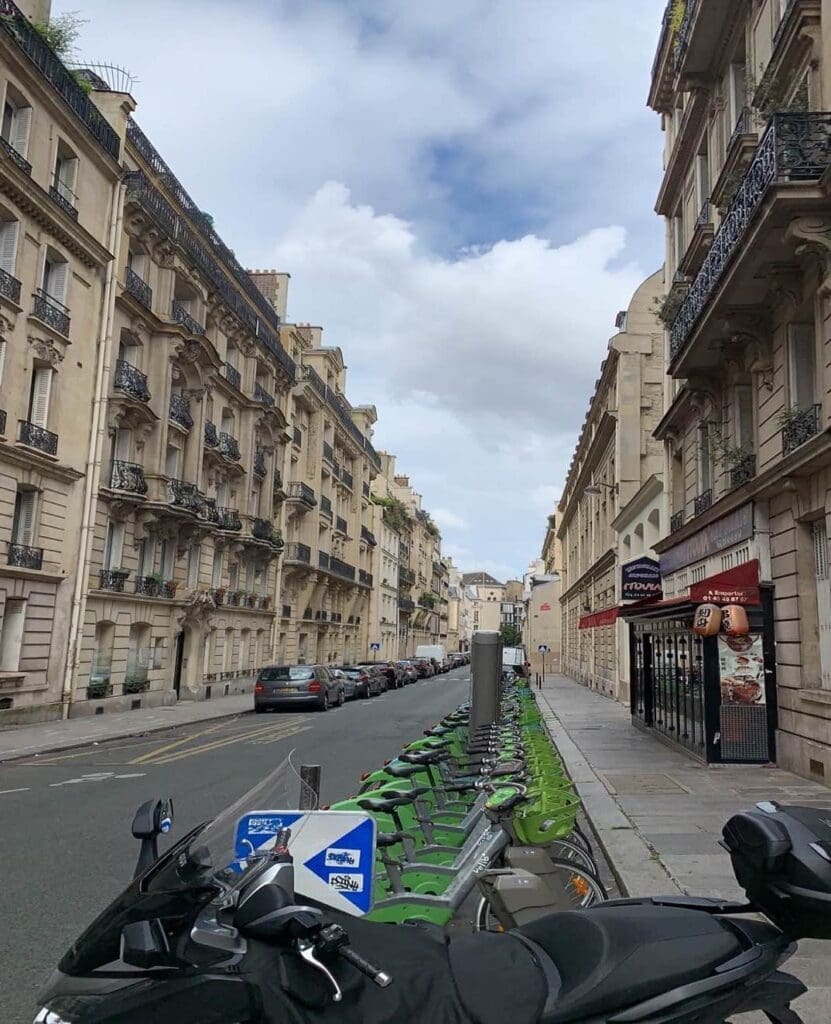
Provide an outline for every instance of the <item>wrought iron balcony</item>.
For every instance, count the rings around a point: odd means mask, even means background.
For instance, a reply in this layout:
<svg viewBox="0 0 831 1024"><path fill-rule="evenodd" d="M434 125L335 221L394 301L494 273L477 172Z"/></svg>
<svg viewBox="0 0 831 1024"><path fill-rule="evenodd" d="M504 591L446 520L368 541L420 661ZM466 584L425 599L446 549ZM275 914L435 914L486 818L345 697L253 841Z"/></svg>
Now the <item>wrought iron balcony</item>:
<svg viewBox="0 0 831 1024"><path fill-rule="evenodd" d="M204 443L207 448L216 448L219 444L219 439L216 426L212 421L206 421L204 429Z"/></svg>
<svg viewBox="0 0 831 1024"><path fill-rule="evenodd" d="M351 490L353 487L353 476L345 467L342 469L341 478L342 482Z"/></svg>
<svg viewBox="0 0 831 1024"><path fill-rule="evenodd" d="M70 217L75 220L79 219L77 206L78 198L75 192L64 183L57 175L53 175L53 179L49 189L49 194L53 201Z"/></svg>
<svg viewBox="0 0 831 1024"><path fill-rule="evenodd" d="M676 532L682 528L684 524L685 514L683 510L671 515L670 522L670 533Z"/></svg>
<svg viewBox="0 0 831 1024"><path fill-rule="evenodd" d="M369 498L370 496L370 486L368 482L364 481L362 484L362 492L364 497Z"/></svg>
<svg viewBox="0 0 831 1024"><path fill-rule="evenodd" d="M124 589L124 585L130 573L117 570L107 569L103 569L99 571L99 588L103 590L108 590L121 593Z"/></svg>
<svg viewBox="0 0 831 1024"><path fill-rule="evenodd" d="M33 315L64 337L68 337L71 323L67 307L41 289L38 289L33 296Z"/></svg>
<svg viewBox="0 0 831 1024"><path fill-rule="evenodd" d="M373 583L373 575L369 572L361 569L358 576L359 582L363 585L370 587L372 587Z"/></svg>
<svg viewBox="0 0 831 1024"><path fill-rule="evenodd" d="M748 482L756 476L756 458L755 454L747 453L733 466L730 473L731 484L734 488L740 486Z"/></svg>
<svg viewBox="0 0 831 1024"><path fill-rule="evenodd" d="M141 465L122 460L114 459L112 465L110 483L112 489L119 490L141 495L147 494L148 488Z"/></svg>
<svg viewBox="0 0 831 1024"><path fill-rule="evenodd" d="M0 409L0 436L5 435L6 430L7 414L5 410Z"/></svg>
<svg viewBox="0 0 831 1024"><path fill-rule="evenodd" d="M340 516L335 516L335 530L345 535L347 534L347 523L346 519Z"/></svg>
<svg viewBox="0 0 831 1024"><path fill-rule="evenodd" d="M191 414L188 400L181 394L173 392L170 397L169 418L187 430L191 429L193 425L193 419Z"/></svg>
<svg viewBox="0 0 831 1024"><path fill-rule="evenodd" d="M782 442L783 456L788 454L809 440L819 432L819 423L820 405L813 405L801 410L795 410L782 429Z"/></svg>
<svg viewBox="0 0 831 1024"><path fill-rule="evenodd" d="M225 432L219 432L219 450L222 455L233 461L239 461L241 456L237 440L232 436Z"/></svg>
<svg viewBox="0 0 831 1024"><path fill-rule="evenodd" d="M412 613L415 609L415 603L412 599L399 597L398 600L398 606L399 610L406 613Z"/></svg>
<svg viewBox="0 0 831 1024"><path fill-rule="evenodd" d="M235 509L224 507L217 507L218 525L220 530L227 531L240 531L242 527L241 518L240 520L239 512Z"/></svg>
<svg viewBox="0 0 831 1024"><path fill-rule="evenodd" d="M335 556L331 556L330 561L330 568L333 573L343 578L351 581L355 580L356 571L354 566L341 560Z"/></svg>
<svg viewBox="0 0 831 1024"><path fill-rule="evenodd" d="M259 518L255 518L252 523L251 532L252 536L257 539L267 541L271 541L274 534L274 528L273 524L270 520Z"/></svg>
<svg viewBox="0 0 831 1024"><path fill-rule="evenodd" d="M375 546L377 542L374 533L365 526L361 525L361 539L367 542L371 546Z"/></svg>
<svg viewBox="0 0 831 1024"><path fill-rule="evenodd" d="M0 295L17 305L20 305L21 282L8 273L4 270L0 269Z"/></svg>
<svg viewBox="0 0 831 1024"><path fill-rule="evenodd" d="M303 446L302 445L302 432L296 425L293 429L293 443L299 447Z"/></svg>
<svg viewBox="0 0 831 1024"><path fill-rule="evenodd" d="M697 516L708 510L711 506L713 497L711 487L694 499L694 514Z"/></svg>
<svg viewBox="0 0 831 1024"><path fill-rule="evenodd" d="M781 183L815 182L821 179L831 163L831 114L823 112L797 113L775 114L763 137L722 222L705 259L672 325L670 336L671 358L677 357L695 328L711 297L719 285L748 228L773 185Z"/></svg>
<svg viewBox="0 0 831 1024"><path fill-rule="evenodd" d="M19 441L23 444L52 456L57 456L58 440L58 435L45 429L45 428L28 421L19 421Z"/></svg>
<svg viewBox="0 0 831 1024"><path fill-rule="evenodd" d="M141 596L148 597L158 597L162 595L163 581L155 576L138 576L134 581L134 593Z"/></svg>
<svg viewBox="0 0 831 1024"><path fill-rule="evenodd" d="M255 450L253 466L254 474L261 477L265 476L267 472L267 468L265 455L263 451L259 449Z"/></svg>
<svg viewBox="0 0 831 1024"><path fill-rule="evenodd" d="M330 560L331 562L330 554L319 550L318 557L318 561L319 567L323 569L328 571L330 568Z"/></svg>
<svg viewBox="0 0 831 1024"><path fill-rule="evenodd" d="M322 447L323 455L323 459L331 463L334 458L334 453L332 445L325 441L324 440Z"/></svg>
<svg viewBox="0 0 831 1024"><path fill-rule="evenodd" d="M331 501L327 496L322 495L320 499L320 509L322 513L324 513L330 517L332 516L332 506Z"/></svg>
<svg viewBox="0 0 831 1024"><path fill-rule="evenodd" d="M255 382L254 389L254 399L269 407L274 407L276 403L274 396L269 393L259 382Z"/></svg>
<svg viewBox="0 0 831 1024"><path fill-rule="evenodd" d="M125 291L148 309L152 308L152 289L138 274L127 266L125 276Z"/></svg>
<svg viewBox="0 0 831 1024"><path fill-rule="evenodd" d="M291 481L288 487L288 495L289 499L295 499L303 502L310 506L315 506L317 502L314 490L310 486L303 482L299 481Z"/></svg>
<svg viewBox="0 0 831 1024"><path fill-rule="evenodd" d="M204 336L205 332L205 327L194 319L182 303L174 300L172 304L171 314L174 322L183 326L188 333L197 336Z"/></svg>
<svg viewBox="0 0 831 1024"><path fill-rule="evenodd" d="M30 163L11 144L7 139L0 137L0 148L25 174L30 176L32 168ZM0 11L2 11L2 4L0 4Z"/></svg>
<svg viewBox="0 0 831 1024"><path fill-rule="evenodd" d="M291 542L286 545L285 554L285 560L288 562L298 562L306 564L311 564L311 548L307 545L297 542Z"/></svg>
<svg viewBox="0 0 831 1024"><path fill-rule="evenodd" d="M202 515L205 520L215 525L219 525L219 513L217 507L215 498L205 498L203 502Z"/></svg>
<svg viewBox="0 0 831 1024"><path fill-rule="evenodd" d="M241 373L230 363L226 361L224 369L225 371L225 378L230 384L238 390L241 390Z"/></svg>
<svg viewBox="0 0 831 1024"><path fill-rule="evenodd" d="M273 493L276 498L283 492L283 480L281 472L275 468L273 484Z"/></svg>
<svg viewBox="0 0 831 1024"><path fill-rule="evenodd" d="M174 478L168 481L168 498L170 504L196 514L201 514L204 506L204 499L199 493L196 484Z"/></svg>
<svg viewBox="0 0 831 1024"><path fill-rule="evenodd" d="M225 603L226 592L225 588L211 588L210 593L216 607L220 607Z"/></svg>
<svg viewBox="0 0 831 1024"><path fill-rule="evenodd" d="M115 364L114 387L142 402L149 402L151 396L148 388L146 375L133 365L122 359L117 359Z"/></svg>
<svg viewBox="0 0 831 1024"><path fill-rule="evenodd" d="M39 571L42 567L43 557L43 549L15 543L9 543L8 548L8 556L7 561L10 566L26 568Z"/></svg>
<svg viewBox="0 0 831 1024"><path fill-rule="evenodd" d="M333 457L332 462L332 466L335 477L338 478L340 477L341 469L339 461Z"/></svg>

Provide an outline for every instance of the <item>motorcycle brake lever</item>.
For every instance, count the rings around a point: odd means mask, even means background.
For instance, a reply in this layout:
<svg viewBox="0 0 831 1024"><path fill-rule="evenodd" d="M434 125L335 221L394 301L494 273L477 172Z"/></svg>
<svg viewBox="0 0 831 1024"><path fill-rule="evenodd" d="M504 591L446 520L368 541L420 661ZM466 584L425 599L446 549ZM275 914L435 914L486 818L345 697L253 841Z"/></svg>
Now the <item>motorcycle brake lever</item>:
<svg viewBox="0 0 831 1024"><path fill-rule="evenodd" d="M336 979L325 965L315 956L316 950L314 942L307 939L298 939L295 944L300 957L309 965L320 972L327 978L333 989L333 1000L335 1003L342 1001L342 992Z"/></svg>

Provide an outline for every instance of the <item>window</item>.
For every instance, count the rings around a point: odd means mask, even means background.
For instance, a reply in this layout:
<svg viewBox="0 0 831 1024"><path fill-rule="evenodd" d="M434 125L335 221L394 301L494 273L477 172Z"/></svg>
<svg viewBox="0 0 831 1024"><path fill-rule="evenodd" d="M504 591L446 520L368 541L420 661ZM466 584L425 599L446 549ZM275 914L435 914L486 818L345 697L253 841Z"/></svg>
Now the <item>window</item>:
<svg viewBox="0 0 831 1024"><path fill-rule="evenodd" d="M735 436L737 444L743 451L751 453L754 449L753 403L751 386L743 385L736 388L735 397Z"/></svg>
<svg viewBox="0 0 831 1024"><path fill-rule="evenodd" d="M815 368L816 364L815 353L815 333L813 323L789 324L788 331L789 399L791 408L803 410L813 406L815 402Z"/></svg>
<svg viewBox="0 0 831 1024"><path fill-rule="evenodd" d="M187 585L190 588L196 588L198 581L200 556L201 550L199 545L191 545L188 550Z"/></svg>
<svg viewBox="0 0 831 1024"><path fill-rule="evenodd" d="M696 180L697 202L699 211L709 199L710 193L709 162L706 136L701 149L697 155L696 160Z"/></svg>
<svg viewBox="0 0 831 1024"><path fill-rule="evenodd" d="M139 544L137 550L137 576L145 576L153 570L155 555L155 538L142 540Z"/></svg>
<svg viewBox="0 0 831 1024"><path fill-rule="evenodd" d="M181 455L181 449L171 445L168 445L166 456L165 471L168 477L178 479L180 475Z"/></svg>
<svg viewBox="0 0 831 1024"><path fill-rule="evenodd" d="M2 123L0 134L5 141L19 154L23 157L27 157L31 123L32 109L23 99L7 95L4 105Z"/></svg>
<svg viewBox="0 0 831 1024"><path fill-rule="evenodd" d="M175 552L175 542L168 538L162 540L160 556L160 572L166 580L170 580L173 576Z"/></svg>
<svg viewBox="0 0 831 1024"><path fill-rule="evenodd" d="M35 366L33 374L29 405L29 422L37 426L46 428L48 423L53 372L52 367L42 366Z"/></svg>
<svg viewBox="0 0 831 1024"><path fill-rule="evenodd" d="M817 619L818 623L821 680L823 688L831 688L831 579L829 579L829 563L827 530L826 519L822 518L811 525L816 596Z"/></svg>
<svg viewBox="0 0 831 1024"><path fill-rule="evenodd" d="M34 541L37 492L32 489L19 489L16 494L12 529L12 540L14 544L31 547Z"/></svg>
<svg viewBox="0 0 831 1024"><path fill-rule="evenodd" d="M4 370L5 363L6 345L6 341L0 338L0 385L2 385Z"/></svg>
<svg viewBox="0 0 831 1024"><path fill-rule="evenodd" d="M58 195L73 207L77 205L76 185L77 181L78 158L75 154L63 141L59 142L55 165L53 185Z"/></svg>
<svg viewBox="0 0 831 1024"><path fill-rule="evenodd" d="M95 639L90 676L90 688L95 688L95 695L99 697L110 695L110 686L115 627L113 622L98 622L95 631Z"/></svg>
<svg viewBox="0 0 831 1024"><path fill-rule="evenodd" d="M698 433L699 457L699 494L703 494L712 488L712 456L710 432L710 425L706 423L700 423Z"/></svg>
<svg viewBox="0 0 831 1024"><path fill-rule="evenodd" d="M19 231L19 222L15 220L3 220L0 224L0 267L6 274L15 277L18 235Z"/></svg>
<svg viewBox="0 0 831 1024"><path fill-rule="evenodd" d="M214 588L219 588L221 585L222 571L223 555L221 551L215 551L213 558L211 584Z"/></svg>
<svg viewBox="0 0 831 1024"><path fill-rule="evenodd" d="M2 621L0 625L0 672L18 672L24 632L26 600L6 597Z"/></svg>
<svg viewBox="0 0 831 1024"><path fill-rule="evenodd" d="M728 91L730 122L730 129L731 135L746 105L747 96L746 71L744 63L732 63L729 70Z"/></svg>
<svg viewBox="0 0 831 1024"><path fill-rule="evenodd" d="M48 250L44 262L42 285L42 290L45 296L53 302L63 306L66 300L68 283L68 262L52 250Z"/></svg>
<svg viewBox="0 0 831 1024"><path fill-rule="evenodd" d="M103 559L103 565L105 569L115 569L121 567L124 532L124 523L110 520L107 526Z"/></svg>
<svg viewBox="0 0 831 1024"><path fill-rule="evenodd" d="M238 589L239 569L239 563L236 560L229 565L229 589L232 591Z"/></svg>

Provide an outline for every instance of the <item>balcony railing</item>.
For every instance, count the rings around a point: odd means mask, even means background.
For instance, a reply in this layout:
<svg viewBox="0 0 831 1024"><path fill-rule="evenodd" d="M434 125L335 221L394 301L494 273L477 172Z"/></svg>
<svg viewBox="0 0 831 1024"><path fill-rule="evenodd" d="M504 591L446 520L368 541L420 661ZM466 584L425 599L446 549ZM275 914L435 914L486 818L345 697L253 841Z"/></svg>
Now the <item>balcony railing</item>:
<svg viewBox="0 0 831 1024"><path fill-rule="evenodd" d="M345 535L347 534L347 523L346 519L340 516L335 516L335 529Z"/></svg>
<svg viewBox="0 0 831 1024"><path fill-rule="evenodd" d="M353 475L344 468L343 469L341 475L341 479L344 484L351 490L353 487Z"/></svg>
<svg viewBox="0 0 831 1024"><path fill-rule="evenodd" d="M318 561L319 567L325 570L330 570L330 563L331 559L329 554L323 551L319 551L318 556Z"/></svg>
<svg viewBox="0 0 831 1024"><path fill-rule="evenodd" d="M205 327L193 318L187 309L179 302L174 300L172 304L171 314L174 322L181 325L191 334L198 336L204 336L205 332Z"/></svg>
<svg viewBox="0 0 831 1024"><path fill-rule="evenodd" d="M331 501L327 496L322 495L320 499L320 508L322 513L324 513L330 517L332 516L332 506Z"/></svg>
<svg viewBox="0 0 831 1024"><path fill-rule="evenodd" d="M15 304L19 306L20 302L21 282L5 271L0 269L0 295L1 295Z"/></svg>
<svg viewBox="0 0 831 1024"><path fill-rule="evenodd" d="M408 568L401 566L399 568L399 583L405 586L412 586L415 582L416 577L414 572Z"/></svg>
<svg viewBox="0 0 831 1024"><path fill-rule="evenodd" d="M255 518L252 523L251 532L252 536L258 540L271 541L274 535L274 528L273 524L270 520L259 518Z"/></svg>
<svg viewBox="0 0 831 1024"><path fill-rule="evenodd" d="M332 466L335 477L339 479L341 470L339 461L333 457L332 462Z"/></svg>
<svg viewBox="0 0 831 1024"><path fill-rule="evenodd" d="M291 542L286 545L285 552L285 560L292 562L300 562L306 564L311 564L311 548L307 545L297 542Z"/></svg>
<svg viewBox="0 0 831 1024"><path fill-rule="evenodd" d="M146 375L133 365L122 359L117 359L115 366L114 387L142 402L149 402L151 396L148 388Z"/></svg>
<svg viewBox="0 0 831 1024"><path fill-rule="evenodd" d="M361 539L367 542L370 546L375 546L377 542L374 533L366 527L362 525L361 528Z"/></svg>
<svg viewBox="0 0 831 1024"><path fill-rule="evenodd" d="M220 432L218 436L219 442L219 451L225 457L233 461L239 461L241 457L238 441L232 436L225 432Z"/></svg>
<svg viewBox="0 0 831 1024"><path fill-rule="evenodd" d="M242 525L239 513L236 509L224 507L217 507L218 525L219 529L225 531L241 531Z"/></svg>
<svg viewBox="0 0 831 1024"><path fill-rule="evenodd" d="M792 112L775 114L763 137L722 222L701 268L696 276L671 328L671 358L678 355L697 324L713 293L719 285L750 224L772 185L780 183L795 183L821 180L831 162L831 114L823 112L799 113Z"/></svg>
<svg viewBox="0 0 831 1024"><path fill-rule="evenodd" d="M189 431L193 425L193 419L190 410L188 400L181 394L173 392L170 397L169 418Z"/></svg>
<svg viewBox="0 0 831 1024"><path fill-rule="evenodd" d="M170 504L197 514L201 514L204 506L204 500L193 483L174 478L168 481L168 499Z"/></svg>
<svg viewBox="0 0 831 1024"><path fill-rule="evenodd" d="M330 557L330 570L337 575L348 580L355 581L356 571L354 566L339 559L334 556Z"/></svg>
<svg viewBox="0 0 831 1024"><path fill-rule="evenodd" d="M412 599L399 597L398 602L398 607L401 612L412 613L415 609L415 603Z"/></svg>
<svg viewBox="0 0 831 1024"><path fill-rule="evenodd" d="M296 446L301 447L302 445L302 432L296 425L293 429L293 442Z"/></svg>
<svg viewBox="0 0 831 1024"><path fill-rule="evenodd" d="M254 396L255 400L269 407L274 407L276 403L274 396L267 391L259 382L255 382L254 389Z"/></svg>
<svg viewBox="0 0 831 1024"><path fill-rule="evenodd" d="M130 573L109 569L103 569L99 571L99 588L103 590L108 590L120 593L124 591L124 585Z"/></svg>
<svg viewBox="0 0 831 1024"><path fill-rule="evenodd" d="M204 429L204 443L207 448L217 448L219 444L219 438L216 426L212 421L206 421Z"/></svg>
<svg viewBox="0 0 831 1024"><path fill-rule="evenodd" d="M696 516L700 515L711 507L713 497L712 490L710 487L694 499L694 513Z"/></svg>
<svg viewBox="0 0 831 1024"><path fill-rule="evenodd" d="M43 549L15 543L9 543L8 548L8 556L7 561L10 566L39 570L42 568L43 556Z"/></svg>
<svg viewBox="0 0 831 1024"><path fill-rule="evenodd" d="M334 453L332 445L325 441L324 440L322 447L323 459L331 463L334 458Z"/></svg>
<svg viewBox="0 0 831 1024"><path fill-rule="evenodd" d="M368 482L364 481L362 484L362 492L364 497L369 498L370 496L370 486Z"/></svg>
<svg viewBox="0 0 831 1024"><path fill-rule="evenodd" d="M783 455L787 455L819 433L819 421L820 405L812 405L803 410L795 411L787 423L782 428L782 443Z"/></svg>
<svg viewBox="0 0 831 1024"><path fill-rule="evenodd" d="M64 337L68 337L71 323L67 307L41 289L38 289L33 296L33 315Z"/></svg>
<svg viewBox="0 0 831 1024"><path fill-rule="evenodd" d="M51 456L57 456L58 440L58 435L47 430L43 427L27 421L19 421L19 439L21 443L29 447L37 449Z"/></svg>
<svg viewBox="0 0 831 1024"><path fill-rule="evenodd" d="M756 476L756 457L753 453L748 453L743 455L737 463L732 468L730 474L731 485L735 488L748 482Z"/></svg>
<svg viewBox="0 0 831 1024"><path fill-rule="evenodd" d="M110 483L112 489L119 490L141 495L147 494L148 488L141 465L122 460L114 459L112 465Z"/></svg>
<svg viewBox="0 0 831 1024"><path fill-rule="evenodd" d="M233 365L226 361L224 368L224 374L227 381L238 390L241 390L241 374Z"/></svg>
<svg viewBox="0 0 831 1024"><path fill-rule="evenodd" d="M364 585L370 587L373 585L373 575L369 572L362 569L359 572L359 582Z"/></svg>
<svg viewBox="0 0 831 1024"><path fill-rule="evenodd" d="M171 587L171 584L167 581L162 580L155 576L138 576L134 581L134 594L146 597L171 597L175 596L175 585Z"/></svg>
<svg viewBox="0 0 831 1024"><path fill-rule="evenodd" d="M18 167L24 173L30 176L32 168L31 165L7 139L0 137L0 148ZM2 5L0 5L0 10L2 9Z"/></svg>
<svg viewBox="0 0 831 1024"><path fill-rule="evenodd" d="M314 490L310 486L303 482L299 481L292 481L289 485L287 494L290 499L296 499L302 501L310 506L315 506L317 502Z"/></svg>
<svg viewBox="0 0 831 1024"><path fill-rule="evenodd" d="M53 174L52 184L50 185L49 192L50 197L68 216L74 220L78 220L78 211L77 206L78 198L75 192L64 182L56 175Z"/></svg>
<svg viewBox="0 0 831 1024"><path fill-rule="evenodd" d="M138 274L127 266L125 274L125 291L148 309L152 308L152 288Z"/></svg>
<svg viewBox="0 0 831 1024"><path fill-rule="evenodd" d="M682 528L684 524L685 514L683 510L671 515L670 522L670 533L676 532Z"/></svg>
<svg viewBox="0 0 831 1024"><path fill-rule="evenodd" d="M262 477L266 476L267 468L265 455L262 450L259 449L255 451L253 465L253 470L255 475Z"/></svg>

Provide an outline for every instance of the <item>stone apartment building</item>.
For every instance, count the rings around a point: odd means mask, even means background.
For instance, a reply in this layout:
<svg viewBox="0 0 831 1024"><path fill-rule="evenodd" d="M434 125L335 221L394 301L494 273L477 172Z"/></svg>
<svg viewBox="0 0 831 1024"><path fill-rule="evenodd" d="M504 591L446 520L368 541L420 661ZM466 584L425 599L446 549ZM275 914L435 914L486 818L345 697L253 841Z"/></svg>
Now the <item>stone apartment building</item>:
<svg viewBox="0 0 831 1024"><path fill-rule="evenodd" d="M394 474L394 458L385 452L379 452L381 471L373 481L371 503L373 533L377 540L373 570L375 584L372 593L369 634L370 643L377 642L381 645L377 657L382 660L398 660L407 643L401 646L400 633L399 606L407 601L400 589L400 564L402 545L401 535L402 529L386 504L392 498L391 485Z"/></svg>
<svg viewBox="0 0 831 1024"><path fill-rule="evenodd" d="M800 774L831 780L831 585L828 562L831 468L828 269L831 252L831 201L826 193L831 151L830 5L819 0L767 0L730 4L688 0L681 11L666 10L653 70L648 103L660 115L665 137L664 172L656 207L666 224L666 412L655 435L664 442L671 520L655 548L660 556L665 598L677 602L677 614L633 621L641 676L632 706L636 718L710 760L775 760ZM755 684L755 706L741 707L707 667L708 650L689 636L689 605L714 591L746 605L764 678ZM684 681L683 691L652 667L656 656Z"/></svg>
<svg viewBox="0 0 831 1024"><path fill-rule="evenodd" d="M498 632L502 624L502 605L505 595L505 585L486 572L478 571L462 574L462 586L467 596L469 621L471 634L481 630Z"/></svg>
<svg viewBox="0 0 831 1024"><path fill-rule="evenodd" d="M618 332L611 339L571 463L555 520L557 540L562 550L561 578L561 666L564 673L610 696L620 696L620 651L626 639L618 620L621 597L618 531L625 530L631 551L630 521L636 508L640 510L644 494L663 473L663 448L651 435L663 411L663 332L655 309L663 294L663 274L660 270L645 280L635 293L627 310L617 317ZM652 545L661 535L661 519L648 516L642 542ZM552 540L546 537L547 562L556 550Z"/></svg>

